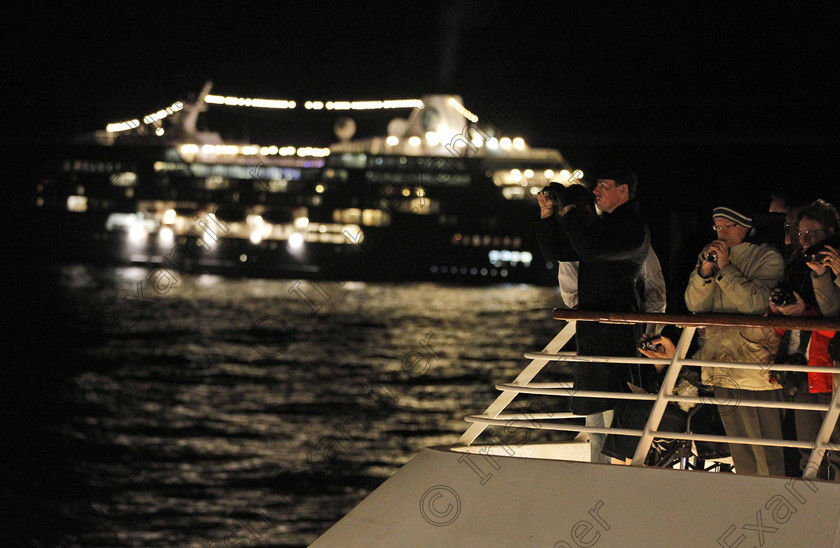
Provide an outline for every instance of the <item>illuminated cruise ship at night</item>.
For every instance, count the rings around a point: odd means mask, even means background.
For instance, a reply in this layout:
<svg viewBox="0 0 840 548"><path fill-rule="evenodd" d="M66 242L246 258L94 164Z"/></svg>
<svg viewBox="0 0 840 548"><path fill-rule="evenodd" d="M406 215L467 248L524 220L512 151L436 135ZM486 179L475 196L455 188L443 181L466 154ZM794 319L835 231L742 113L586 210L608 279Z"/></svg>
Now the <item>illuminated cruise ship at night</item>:
<svg viewBox="0 0 840 548"><path fill-rule="evenodd" d="M537 192L551 180L565 182L580 176L556 150L532 148L521 137L505 135L502 130L468 110L458 95L428 95L419 99L387 101L307 101L302 105L290 100L256 99L212 95L209 82L194 102L178 102L145 117L114 123L88 140L49 152L30 198L45 228L45 252L57 260L156 265L187 271L204 271L262 276L347 279L430 280L484 283L501 282L555 283L556 267L541 258L532 232ZM196 130L198 117L209 108L287 111L302 108L314 114L333 115L336 142L321 147L227 142L217 133ZM369 115L371 111L397 111L406 117L392 117L382 136L356 138L355 115Z"/></svg>

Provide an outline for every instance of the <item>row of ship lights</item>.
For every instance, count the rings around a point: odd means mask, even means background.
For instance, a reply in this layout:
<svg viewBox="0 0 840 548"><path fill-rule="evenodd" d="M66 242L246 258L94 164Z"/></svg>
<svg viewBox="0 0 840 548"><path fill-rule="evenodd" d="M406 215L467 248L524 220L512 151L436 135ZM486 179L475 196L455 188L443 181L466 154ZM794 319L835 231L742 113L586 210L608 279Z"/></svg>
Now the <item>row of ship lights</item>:
<svg viewBox="0 0 840 548"><path fill-rule="evenodd" d="M200 146L196 144L184 144L179 149L182 155L189 156L193 156L200 153L206 155L234 155L241 154L247 156L259 155L266 156L272 156L277 155L287 157L287 156L310 157L326 157L331 153L329 148L284 146L285 147L250 145L214 145L206 144Z"/></svg>
<svg viewBox="0 0 840 548"><path fill-rule="evenodd" d="M513 138L505 137L500 138L492 137L486 140L479 136L475 136L471 141L476 148L481 148L486 144L489 150L526 150L526 145L524 139L520 137ZM437 146L443 144L446 138L442 139L439 133L430 131L425 134L426 143L431 146ZM423 141L419 136L412 136L407 139L408 146L419 147ZM400 142L400 137L391 135L386 138L386 144L390 146L397 146ZM466 143L459 139L454 144L455 148L462 147L466 147Z"/></svg>
<svg viewBox="0 0 840 548"><path fill-rule="evenodd" d="M505 278L508 274L508 270L502 264L509 263L511 267L515 267L520 261L526 267L530 266L532 258L530 251L521 252L505 250L491 250L489 256L492 268L463 267L442 265L443 266L433 265L429 270L434 274L440 273L445 274L477 275L494 277L498 275ZM148 232L141 223L137 223L129 230L129 239L135 243L140 243L148 239ZM289 237L288 246L293 251L298 251L302 249L305 243L304 236L299 232L295 232ZM170 245L174 242L174 232L170 227L166 226L159 230L158 236L162 244ZM262 235L256 229L249 238L253 245L259 245L262 241ZM243 255L239 258L243 262L247 261L247 256ZM300 229L299 223L295 223L296 228Z"/></svg>
<svg viewBox="0 0 840 548"><path fill-rule="evenodd" d="M181 154L192 156L199 153L207 155L252 155L271 156L275 155L284 156L315 157L327 157L331 152L329 148L307 147L296 148L292 146L270 146L248 145L216 145L206 144L200 146L196 144L185 144L180 147ZM513 138L505 137L499 138L493 137L486 141L487 148L491 150L523 150L527 147L523 138L519 137ZM431 146L441 145L443 141L437 132L427 132L425 136L427 144ZM422 146L422 139L416 135L407 139L408 146L417 147ZM386 145L393 147L399 145L400 141L399 137L391 135L386 138ZM473 145L479 148L485 145L485 140L479 137L472 140ZM459 141L455 143L455 147L466 147L465 142Z"/></svg>
<svg viewBox="0 0 840 548"><path fill-rule="evenodd" d="M304 104L307 110L363 110L409 108L424 108L423 102L417 98L408 100L362 101L308 101ZM280 109L296 109L297 103L291 100L259 99L215 95L207 94L204 99L205 103L232 106ZM180 101L149 115L143 117L143 123L148 125L159 121L183 109L184 103ZM116 132L127 131L139 127L141 122L137 119L109 124L105 127L108 132ZM479 118L453 98L449 98L449 104L470 121L477 122Z"/></svg>
<svg viewBox="0 0 840 548"><path fill-rule="evenodd" d="M309 110L363 110L409 108L424 108L423 101L416 99L407 100L359 101L306 101L305 108ZM297 106L295 101L286 100L260 99L213 95L206 95L205 103L213 104L262 108L293 109ZM488 149L524 150L525 146L524 140L520 137L512 139L506 137L499 139L493 138L488 141ZM143 124L153 124L183 109L184 105L180 101L143 118ZM277 154L279 150L291 151L280 155L295 155L294 147L255 147L243 147L242 154L255 154L270 155ZM108 124L105 130L111 133L126 131L138 128L141 124L137 118L129 121ZM205 145L201 152L221 154L235 154L240 151L232 145ZM467 119L474 123L478 123L478 117L453 98L448 98L448 104ZM436 132L426 132L426 142L434 147L443 141ZM392 147L400 142L398 136L389 136L385 141ZM422 140L415 136L408 139L409 146L420 146ZM314 149L318 153L309 155L329 155L329 149ZM473 144L478 147L483 146L484 140L478 138L473 140ZM164 127L157 127L155 133L160 136L164 134ZM456 144L465 146L460 142ZM198 145L186 145L192 147Z"/></svg>
<svg viewBox="0 0 840 548"><path fill-rule="evenodd" d="M489 262L495 267L501 267L505 263L515 266L520 262L526 267L530 266L534 256L528 251L494 250L488 252ZM292 250L298 250L302 248L305 240L302 232L308 229L310 223L308 217L300 217L295 219L293 223L295 231L289 238L289 245ZM173 209L168 209L163 214L161 222L164 226L157 233L162 243L172 243L174 239L174 231L168 225L176 224L177 212ZM249 238L255 246L262 242L266 228L271 226L259 215L249 215L246 223L254 227ZM139 243L146 240L150 232L139 219L130 227L129 238L132 242ZM476 235L471 239L458 234L456 240L464 240L468 243L472 240L472 245L480 245ZM434 266L431 271L446 273L451 269L445 266L440 267ZM323 233L327 231L326 225L319 225L319 232ZM457 267L452 266L451 272L456 274ZM462 275L468 272L462 268ZM213 213L207 214L214 218ZM469 272L474 275L479 272ZM486 275L486 272L482 271L482 275Z"/></svg>
<svg viewBox="0 0 840 548"><path fill-rule="evenodd" d="M506 263L513 267L520 263L529 268L533 260L533 255L528 251L522 251L503 249L491 249L488 253L488 259L491 265L495 267L501 267ZM517 246L521 243L516 237L513 241L508 237L500 238L487 235L484 236L476 235L469 236L458 233L453 236L453 245L473 246L477 247L481 246L488 247L491 245L497 246L501 244L506 246L510 244ZM456 267L452 267L451 272L456 274L457 270ZM446 274L447 270L440 270ZM462 271L461 274L466 274L466 271ZM477 272L471 272L474 276ZM443 269L447 267L440 267Z"/></svg>
<svg viewBox="0 0 840 548"><path fill-rule="evenodd" d="M509 273L506 268L490 268L464 267L452 266L450 267L445 265L441 266L435 265L430 268L431 274L438 274L465 275L469 274L473 276L478 275L496 277L496 276L507 277Z"/></svg>
<svg viewBox="0 0 840 548"><path fill-rule="evenodd" d="M562 181L572 184L583 179L584 174L582 170L575 170L574 172L564 169L557 174L554 170L546 169L543 173L544 178L549 181L555 180L555 174ZM511 177L515 182L519 182L523 186L529 186L528 180L534 178L535 172L529 168L522 171L518 169L511 169ZM534 195L538 194L543 188L533 185L530 189L530 193Z"/></svg>
<svg viewBox="0 0 840 548"><path fill-rule="evenodd" d="M290 235L288 242L291 251L298 251L303 248L306 239L302 233L308 229L310 222L307 217L299 217L293 220L295 232ZM177 220L177 212L173 209L169 209L164 212L161 222L164 226L158 230L158 238L162 244L170 244L174 242L175 234L173 230L169 225L174 225ZM254 245L260 244L267 232L270 232L271 224L266 222L260 215L248 215L247 224L254 227L250 234L249 239ZM128 229L128 239L135 244L144 242L148 238L150 231L139 217ZM320 225L318 231L324 234L327 230L327 225ZM359 232L359 227L351 225L351 228ZM214 214L210 212L208 216L215 220Z"/></svg>
<svg viewBox="0 0 840 548"><path fill-rule="evenodd" d="M178 101L169 106L154 113L144 116L143 123L147 125L155 123L165 118L182 110L184 106L182 102ZM108 124L106 127L106 132L113 133L132 130L140 127L140 121L137 119L127 121ZM164 128L158 127L155 132L159 136L164 134Z"/></svg>
<svg viewBox="0 0 840 548"><path fill-rule="evenodd" d="M416 99L409 100L337 101L306 101L303 106L308 110L365 110L411 108L424 108L423 101ZM292 100L258 99L229 96L208 95L204 98L206 103L230 106L282 109L296 109L297 103ZM449 103L458 102L451 98Z"/></svg>
<svg viewBox="0 0 840 548"><path fill-rule="evenodd" d="M470 275L474 276L478 275L494 277L498 275L504 278L509 274L503 263L507 263L513 268L520 262L526 267L530 266L533 256L527 251L493 250L489 251L488 257L493 268L480 268L459 266L435 265L430 268L432 273ZM289 248L293 251L299 251L304 247L305 239L301 232L309 226L309 218L301 217L294 221L296 231L289 238ZM148 238L149 232L142 223L138 222L131 226L128 236L133 243L142 243ZM258 214L251 221L260 226L251 233L250 240L252 244L257 245L263 240L261 227L265 222ZM162 244L172 244L175 240L175 234L170 226L163 226L157 234ZM174 224L176 219L176 213L174 209L169 209L163 214L163 224ZM320 232L325 232L326 227L320 226ZM248 257L243 255L240 260L244 262Z"/></svg>

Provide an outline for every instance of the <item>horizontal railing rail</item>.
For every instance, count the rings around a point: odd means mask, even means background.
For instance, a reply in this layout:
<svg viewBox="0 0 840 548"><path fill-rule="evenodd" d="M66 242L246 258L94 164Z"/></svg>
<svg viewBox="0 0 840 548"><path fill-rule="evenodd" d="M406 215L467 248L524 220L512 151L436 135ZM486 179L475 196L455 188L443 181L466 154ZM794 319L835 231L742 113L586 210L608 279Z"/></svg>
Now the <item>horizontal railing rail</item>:
<svg viewBox="0 0 840 548"><path fill-rule="evenodd" d="M661 397L657 394L645 393L594 391L577 391L561 388L542 387L534 384L524 385L518 385L511 383L496 385L496 389L502 391L511 391L526 394L557 396L618 399L649 401L655 401ZM814 411L826 411L831 407L827 404L820 404L789 402L782 402L774 400L750 400L737 403L739 406L748 407L767 408L796 409ZM660 396L670 402L679 402L701 404L718 404L722 403L713 396L684 396L669 394Z"/></svg>
<svg viewBox="0 0 840 548"><path fill-rule="evenodd" d="M826 373L826 366L809 366L786 364L757 364L734 362L723 362L686 359L681 361L684 366L699 366L722 367L736 369L749 369L765 371L785 371ZM557 354L551 354L543 352L531 352L523 354L526 359L545 359L551 361L588 362L611 364L638 364L641 359L630 357L600 356L579 356L573 353L562 352ZM671 359L661 358L644 358L643 363L650 364L667 365L671 363Z"/></svg>
<svg viewBox="0 0 840 548"><path fill-rule="evenodd" d="M811 450L811 456L803 474L805 478L814 479L825 450L840 451L840 444L828 443L840 415L840 391L835 390L829 405L819 404L755 400L728 402L722 405L817 411L826 412L816 440L812 442L761 438L734 437L684 432L657 431L668 402L721 405L712 395L683 396L672 393L683 366L711 367L748 370L832 373L833 368L787 364L763 364L693 360L685 357L698 327L721 327L740 328L747 327L810 331L840 331L840 318L812 318L777 316L769 317L731 314L695 315L596 312L562 309L554 309L553 318L567 322L556 337L540 352L526 352L525 357L531 361L514 381L497 385L500 395L481 415L468 415L465 419L470 425L455 445L470 446L487 426L496 426L638 436L639 440L632 462L633 466L642 466L655 438L800 448ZM574 336L577 321L590 321L619 324L672 324L684 328L672 359L650 359L643 357L580 356L559 350ZM518 394L653 401L653 406L644 430L636 430L555 423L559 419L584 418L570 413L525 413L502 415L503 411ZM535 383L530 381L551 361L562 361L611 365L648 363L668 366L658 394L575 390L570 383Z"/></svg>
<svg viewBox="0 0 840 548"><path fill-rule="evenodd" d="M733 437L709 434L700 434L684 432L662 431L653 431L654 438L663 438L726 443L731 442L749 445L761 445L810 449L815 445L811 442L788 440L782 440L767 438L761 439L757 438ZM602 427L594 427L570 424L557 424L546 422L540 422L539 430L544 428L548 430L640 436L644 434L645 430ZM525 425L517 425L501 418L491 419L481 415L469 415L464 418L466 422L514 428L538 428ZM827 443L825 450L840 450L840 444Z"/></svg>
<svg viewBox="0 0 840 548"><path fill-rule="evenodd" d="M559 320L593 321L603 323L630 324L636 323L669 324L686 327L745 327L774 328L811 331L840 331L840 318L775 316L764 316L733 314L675 314L584 311L558 308L553 310L553 318Z"/></svg>

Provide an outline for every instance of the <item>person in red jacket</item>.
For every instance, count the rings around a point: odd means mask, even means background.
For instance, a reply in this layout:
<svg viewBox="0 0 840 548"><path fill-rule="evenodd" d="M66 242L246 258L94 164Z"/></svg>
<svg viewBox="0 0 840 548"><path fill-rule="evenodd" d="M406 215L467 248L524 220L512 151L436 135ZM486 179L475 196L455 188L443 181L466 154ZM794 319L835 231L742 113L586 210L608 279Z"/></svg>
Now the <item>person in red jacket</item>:
<svg viewBox="0 0 840 548"><path fill-rule="evenodd" d="M824 253L816 252L826 242L834 240L840 231L840 216L834 206L823 200L817 200L800 211L797 234L802 248L786 269L785 281L795 301L787 304L780 289L770 296L770 312L791 316L835 316L840 310L840 287L835 282L835 273L823 263ZM788 332L783 335L782 354L778 361L786 363L806 363L812 366L833 367L834 363L828 351L829 343L835 333L831 331L816 331L812 332ZM826 373L788 374L784 382L793 402L828 404L831 400L834 374ZM796 410L794 416L798 440L814 442L826 413L816 411ZM821 479L839 479L837 455L829 454L821 463L817 476ZM800 465L803 469L810 456L810 450L803 449Z"/></svg>

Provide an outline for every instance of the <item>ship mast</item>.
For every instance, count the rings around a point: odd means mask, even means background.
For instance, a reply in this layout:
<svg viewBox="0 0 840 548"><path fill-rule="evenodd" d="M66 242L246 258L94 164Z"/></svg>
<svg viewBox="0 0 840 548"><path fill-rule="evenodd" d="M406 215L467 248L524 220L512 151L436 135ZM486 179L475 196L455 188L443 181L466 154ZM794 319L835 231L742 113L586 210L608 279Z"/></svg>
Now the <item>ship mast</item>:
<svg viewBox="0 0 840 548"><path fill-rule="evenodd" d="M185 103L183 108L181 126L184 136L191 137L196 135L196 126L198 117L201 112L205 112L208 108L205 99L209 93L213 85L212 81L207 81L204 85L198 97L195 101Z"/></svg>

